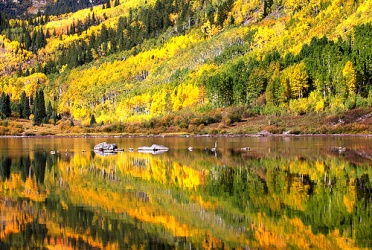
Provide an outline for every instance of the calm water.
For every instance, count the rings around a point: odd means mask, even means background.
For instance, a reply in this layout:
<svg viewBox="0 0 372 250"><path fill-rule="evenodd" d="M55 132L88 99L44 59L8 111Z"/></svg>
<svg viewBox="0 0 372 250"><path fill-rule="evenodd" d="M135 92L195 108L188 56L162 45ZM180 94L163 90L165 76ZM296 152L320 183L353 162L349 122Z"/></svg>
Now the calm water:
<svg viewBox="0 0 372 250"><path fill-rule="evenodd" d="M0 138L0 249L259 249L344 249L348 248L365 249L372 248L372 137L267 137L249 138L245 137L223 138L202 137L198 138ZM116 144L125 151L115 155L101 156L93 152L94 145L104 141ZM136 149L141 146L150 146L154 143L169 147L169 152L155 155L139 153ZM210 150L217 142L216 153ZM189 145L193 147L193 151L188 150ZM128 148L135 148L129 153Z"/></svg>

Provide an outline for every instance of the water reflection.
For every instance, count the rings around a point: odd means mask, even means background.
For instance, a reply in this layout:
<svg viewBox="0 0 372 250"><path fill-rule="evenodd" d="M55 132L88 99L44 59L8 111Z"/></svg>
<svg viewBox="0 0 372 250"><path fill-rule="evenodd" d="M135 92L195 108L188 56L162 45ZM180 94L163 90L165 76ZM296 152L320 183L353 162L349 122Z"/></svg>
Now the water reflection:
<svg viewBox="0 0 372 250"><path fill-rule="evenodd" d="M170 150L164 154L156 155L125 151L110 155L95 154L92 149L97 139L79 141L68 139L57 142L44 142L44 148L40 149L38 140L29 140L27 146L15 153L11 145L21 145L9 140L0 153L0 249L67 247L75 249L126 249L130 248L163 249L301 248L329 249L358 248L369 248L372 243L372 187L370 177L372 173L369 142L340 140L326 142L324 138L314 139L271 139L243 141L239 138L218 139L218 147L215 151L205 150L205 145L213 145L215 139L207 138L199 141L178 139L165 141L160 138L160 144L169 145ZM146 141L121 141L117 139L116 143L123 148L135 148ZM193 144L193 151L187 150ZM346 147L341 152L338 147Z"/></svg>

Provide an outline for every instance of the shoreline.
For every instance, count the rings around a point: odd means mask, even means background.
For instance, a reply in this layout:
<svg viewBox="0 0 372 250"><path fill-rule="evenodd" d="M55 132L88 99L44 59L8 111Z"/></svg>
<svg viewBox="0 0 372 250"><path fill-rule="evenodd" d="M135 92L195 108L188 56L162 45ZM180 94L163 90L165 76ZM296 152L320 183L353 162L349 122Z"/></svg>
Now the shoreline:
<svg viewBox="0 0 372 250"><path fill-rule="evenodd" d="M239 137L248 137L252 138L257 137L257 138L262 137L372 137L372 134L365 134L361 133L353 134L295 134L274 134L270 133L262 134L204 134L173 134L168 134L114 134L91 134L71 135L65 134L67 135L4 135L0 136L0 138L62 138L202 138L206 137L217 138L230 137L228 138Z"/></svg>

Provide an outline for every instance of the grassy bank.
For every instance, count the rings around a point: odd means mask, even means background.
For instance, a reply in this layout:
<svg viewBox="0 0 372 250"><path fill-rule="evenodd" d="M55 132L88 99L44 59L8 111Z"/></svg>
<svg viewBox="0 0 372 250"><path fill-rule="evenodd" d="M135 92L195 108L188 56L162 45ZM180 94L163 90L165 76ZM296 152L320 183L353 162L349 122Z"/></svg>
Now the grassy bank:
<svg viewBox="0 0 372 250"><path fill-rule="evenodd" d="M23 119L11 118L6 120L0 121L0 136L43 136L47 135L64 136L76 136L88 134L93 135L159 135L168 134L172 135L191 134L255 134L265 131L274 134L372 134L372 120L371 109L356 109L338 114L314 113L299 115L289 113L278 115L263 115L248 113L240 108L231 108L229 109L221 109L206 112L198 116L191 112L185 112L158 117L145 122L129 123L107 124L95 124L91 126L84 126L70 119L63 119L55 123L43 124L40 126L33 126L32 121Z"/></svg>

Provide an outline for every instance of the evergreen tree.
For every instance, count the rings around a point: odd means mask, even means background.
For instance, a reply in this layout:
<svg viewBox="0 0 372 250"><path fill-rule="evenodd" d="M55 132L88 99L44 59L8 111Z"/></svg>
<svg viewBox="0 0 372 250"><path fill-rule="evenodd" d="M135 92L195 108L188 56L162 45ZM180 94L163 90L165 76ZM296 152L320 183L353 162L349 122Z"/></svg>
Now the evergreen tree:
<svg viewBox="0 0 372 250"><path fill-rule="evenodd" d="M29 101L26 95L25 91L23 91L20 98L19 110L19 114L20 118L28 119L31 113L30 107L29 105Z"/></svg>
<svg viewBox="0 0 372 250"><path fill-rule="evenodd" d="M90 123L90 127L92 127L95 123L96 125L96 120L94 114L91 115Z"/></svg>
<svg viewBox="0 0 372 250"><path fill-rule="evenodd" d="M53 109L50 101L49 100L46 110L46 114L47 120L51 119L53 115Z"/></svg>
<svg viewBox="0 0 372 250"><path fill-rule="evenodd" d="M5 13L4 15L1 11L0 13L0 31L1 31L5 30L8 26L8 21L5 15Z"/></svg>
<svg viewBox="0 0 372 250"><path fill-rule="evenodd" d="M36 96L35 97L33 111L34 109L34 125L39 125L43 123L46 117L46 113L44 97L44 92L41 90L40 90L36 92Z"/></svg>
<svg viewBox="0 0 372 250"><path fill-rule="evenodd" d="M8 95L6 95L5 102L5 111L4 109L6 117L10 117L11 115L11 103L10 96Z"/></svg>
<svg viewBox="0 0 372 250"><path fill-rule="evenodd" d="M22 40L24 44L25 49L28 50L30 49L32 44L31 37L29 31L25 29L24 33L23 31L23 36Z"/></svg>
<svg viewBox="0 0 372 250"><path fill-rule="evenodd" d="M10 117L11 113L10 102L10 98L8 94L7 96L4 92L1 94L0 101L0 112L3 119L7 118L5 117Z"/></svg>
<svg viewBox="0 0 372 250"><path fill-rule="evenodd" d="M43 30L44 29L41 29L34 32L34 35L32 39L33 43L33 49L35 53L38 49L39 49L45 46L46 42L45 37Z"/></svg>

